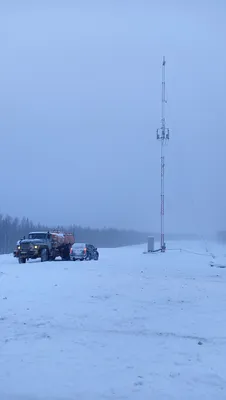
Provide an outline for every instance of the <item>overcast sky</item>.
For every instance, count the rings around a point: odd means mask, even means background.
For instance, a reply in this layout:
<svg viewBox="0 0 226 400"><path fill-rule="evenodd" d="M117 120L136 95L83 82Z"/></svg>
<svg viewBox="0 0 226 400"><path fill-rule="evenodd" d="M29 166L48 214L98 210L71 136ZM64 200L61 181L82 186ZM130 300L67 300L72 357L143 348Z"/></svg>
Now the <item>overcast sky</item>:
<svg viewBox="0 0 226 400"><path fill-rule="evenodd" d="M167 102L166 113L167 125L171 131L171 138L166 150L166 231L210 232L226 226L225 154L226 138L225 105L225 85L226 57L225 48L226 26L226 5L222 0L209 1L111 0L61 0L2 0L0 6L0 131L1 137L0 180L1 184L0 211L15 216L27 216L35 221L54 225L72 223L96 227L109 226L155 231L160 227L160 146L156 139L156 129L161 123L161 73L162 55L166 56Z"/></svg>

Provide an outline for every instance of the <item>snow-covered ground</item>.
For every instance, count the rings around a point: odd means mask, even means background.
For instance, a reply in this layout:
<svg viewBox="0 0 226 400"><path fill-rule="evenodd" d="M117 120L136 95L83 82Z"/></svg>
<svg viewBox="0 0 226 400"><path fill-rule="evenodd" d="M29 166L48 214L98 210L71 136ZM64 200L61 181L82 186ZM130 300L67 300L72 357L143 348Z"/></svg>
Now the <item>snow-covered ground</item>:
<svg viewBox="0 0 226 400"><path fill-rule="evenodd" d="M100 260L88 262L30 262L22 266L10 255L0 257L0 400L105 400L109 399L170 400L226 400L226 268L220 268L226 266L226 249L212 244L208 250L214 254L216 258L207 254L204 243L183 243L170 243L170 249L182 248L187 251L170 250L163 254L143 254L145 246L100 250Z"/></svg>

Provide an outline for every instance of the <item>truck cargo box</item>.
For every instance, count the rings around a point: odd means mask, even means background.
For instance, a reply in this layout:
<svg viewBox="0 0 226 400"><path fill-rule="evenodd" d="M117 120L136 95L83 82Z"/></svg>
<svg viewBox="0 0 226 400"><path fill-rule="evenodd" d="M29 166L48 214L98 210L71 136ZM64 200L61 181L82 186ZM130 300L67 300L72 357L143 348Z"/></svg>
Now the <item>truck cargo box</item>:
<svg viewBox="0 0 226 400"><path fill-rule="evenodd" d="M62 245L67 244L73 245L75 243L75 239L73 234L71 233L66 233L57 231L53 231L49 233L53 236L52 237L53 241L58 245Z"/></svg>

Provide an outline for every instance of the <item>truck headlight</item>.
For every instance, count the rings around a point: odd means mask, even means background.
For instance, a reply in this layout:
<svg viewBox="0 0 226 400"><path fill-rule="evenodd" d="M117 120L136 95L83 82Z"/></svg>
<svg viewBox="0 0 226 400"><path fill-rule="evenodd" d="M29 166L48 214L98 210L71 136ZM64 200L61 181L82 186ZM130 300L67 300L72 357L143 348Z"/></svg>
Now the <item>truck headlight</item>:
<svg viewBox="0 0 226 400"><path fill-rule="evenodd" d="M39 247L36 245L33 247L36 249Z"/></svg>

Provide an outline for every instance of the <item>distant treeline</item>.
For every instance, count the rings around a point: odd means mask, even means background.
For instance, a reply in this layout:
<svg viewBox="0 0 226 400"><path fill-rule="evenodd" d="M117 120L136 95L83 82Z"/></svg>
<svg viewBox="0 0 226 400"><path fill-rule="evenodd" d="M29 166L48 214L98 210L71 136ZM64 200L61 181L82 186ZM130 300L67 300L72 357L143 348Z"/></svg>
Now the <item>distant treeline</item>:
<svg viewBox="0 0 226 400"><path fill-rule="evenodd" d="M89 242L99 247L116 247L139 244L147 242L148 233L131 230L122 230L110 228L97 229L72 225L68 227L57 226L53 227L39 224L35 224L27 218L14 218L0 214L0 254L10 253L14 250L17 241L25 236L27 237L28 233L32 231L47 231L53 229L57 229L74 233L77 242ZM167 241L172 240L192 240L196 239L195 235L185 234L167 234L166 237ZM150 236L154 236L156 241L159 242L159 234L150 234Z"/></svg>
<svg viewBox="0 0 226 400"><path fill-rule="evenodd" d="M9 216L4 216L0 214L0 254L10 253L14 250L17 241L25 236L27 237L28 233L32 231L47 231L53 229L57 229L74 233L77 242L88 242L97 246L98 247L115 247L138 244L146 242L148 234L146 233L142 233L131 230L121 230L108 228L100 229L92 229L88 227L82 227L74 225L67 227L58 226L52 227L39 224L35 224L27 218L20 219L18 218L13 218Z"/></svg>
<svg viewBox="0 0 226 400"><path fill-rule="evenodd" d="M222 243L226 243L226 231L219 231L217 234L217 240Z"/></svg>

